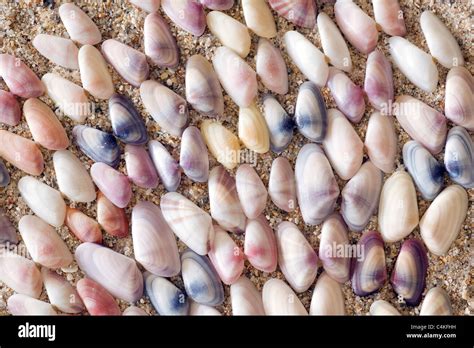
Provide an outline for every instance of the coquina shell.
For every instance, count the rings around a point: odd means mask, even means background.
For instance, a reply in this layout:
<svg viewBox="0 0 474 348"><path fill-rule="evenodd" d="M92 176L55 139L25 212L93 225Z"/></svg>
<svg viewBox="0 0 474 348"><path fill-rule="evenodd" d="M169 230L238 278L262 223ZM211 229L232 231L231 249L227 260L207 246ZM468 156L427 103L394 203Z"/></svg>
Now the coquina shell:
<svg viewBox="0 0 474 348"><path fill-rule="evenodd" d="M400 240L409 235L418 224L419 220L418 206L415 187L411 178L407 172L400 170L391 175L384 183L380 197L378 212L378 222L381 233L385 242L392 243Z"/></svg>

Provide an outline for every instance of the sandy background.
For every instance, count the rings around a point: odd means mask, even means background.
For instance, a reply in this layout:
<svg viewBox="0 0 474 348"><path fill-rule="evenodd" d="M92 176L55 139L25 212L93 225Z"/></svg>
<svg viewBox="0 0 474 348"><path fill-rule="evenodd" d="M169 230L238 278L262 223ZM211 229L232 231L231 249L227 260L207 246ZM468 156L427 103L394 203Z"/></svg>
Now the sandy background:
<svg viewBox="0 0 474 348"><path fill-rule="evenodd" d="M0 2L0 40L1 52L13 54L22 59L40 77L49 72L56 72L80 85L79 71L72 71L56 66L38 53L31 43L36 34L43 33L69 37L58 15L59 1L42 1ZM474 190L469 190L469 212L458 237L446 256L440 257L429 254L429 272L425 291L437 285L446 289L451 299L455 315L473 313L473 276L470 243L473 227L473 208ZM428 48L420 29L419 17L423 10L430 9L438 15L454 34L460 45L468 68L472 72L472 51L469 16L472 10L469 0L445 1L417 1L401 0L408 33L406 38L428 52ZM146 13L125 1L84 2L75 2L90 16L100 29L104 40L114 38L143 51L143 24ZM176 38L181 51L181 60L178 69L161 69L151 64L151 78L160 81L184 97L184 67L188 56L198 53L210 60L216 47L220 45L208 30L198 39L170 24L171 29ZM388 281L379 293L363 298L354 296L349 282L343 286L347 314L366 315L371 304L375 299L384 299L395 305L402 314L418 314L420 307L408 307L399 302ZM179 139L161 133L157 125L143 108L138 90L124 81L110 68L117 91L130 96L146 121L150 137L166 144L175 157L179 158ZM394 68L395 95L407 94L417 97L438 110L443 110L445 82L448 70L439 65L440 81L435 93L427 94L414 86ZM32 213L18 194L17 183L24 173L7 164L11 177L11 184L0 191L0 205L16 226L21 216ZM290 89L287 95L277 97L283 106L291 113L294 106L298 87L306 79L288 59L282 45L282 36L286 31L295 29L294 25L275 15L279 35L273 41L284 53L290 75ZM312 227L305 226L298 210L291 214L283 213L269 200L265 213L273 227L282 220L288 220L297 224L315 249L319 246L320 226ZM205 209L209 209L206 185L193 183L183 175L179 191ZM96 104L95 114L85 123L107 131L111 130L106 101L95 100L89 96ZM126 212L130 215L131 209L139 200L148 200L158 204L164 191L161 185L157 189L149 191L133 186L134 196ZM354 68L350 76L357 84L362 85L365 74L366 57L350 47ZM104 233L104 244L109 247L128 256L133 256L132 238L117 239ZM238 107L225 95L225 115L221 121L237 134ZM245 273L260 289L269 277L283 278L281 272L266 274L255 269L246 262ZM52 152L41 148L47 167L39 179L57 189L52 162ZM266 185L270 166L276 154L270 153L258 156L257 170ZM308 141L297 133L288 149L283 153L293 164L299 149ZM401 243L385 245L387 265L390 275ZM0 282L0 314L6 314L6 301L13 291ZM73 252L80 242L63 226L58 231ZM63 275L74 284L84 276L74 263ZM368 118L373 110L368 104L363 120L356 126L358 134L364 140ZM0 126L13 132L31 138L25 119L16 127ZM319 36L316 30L296 28L317 45L321 47ZM92 217L96 216L96 202L89 204L74 205ZM229 287L225 286L226 300L218 309L225 314L231 314ZM243 22L241 6L236 0L236 5L226 13ZM258 37L252 34L252 50L246 60L253 66ZM395 121L399 139L399 151L409 138ZM387 46L387 35L381 33L377 47L388 55ZM145 296L137 304L149 313L156 313ZM312 288L298 296L309 310ZM366 0L356 1L369 15L373 16L372 4ZM72 145L69 149L79 156L89 169L92 162ZM191 124L198 125L203 117L190 108ZM70 137L73 124L70 119L59 116ZM336 107L326 88L322 89L328 107ZM421 217L428 205L419 195L419 212ZM325 5L320 8L334 19L333 5ZM377 229L377 219L374 215L366 229ZM355 244L361 233L350 233L349 238ZM40 98L55 110L55 106L47 96ZM259 106L265 89L259 84ZM420 237L418 227L409 237ZM240 246L243 242L243 237L234 236ZM122 159L120 169L125 172L125 164ZM178 276L174 282L181 287L181 282ZM119 302L122 309L127 307L127 303ZM341 190L345 183L338 179ZM402 166L400 155L396 165ZM1 88L6 89L4 82L0 80ZM48 300L44 292L40 299ZM216 161L211 157L211 168Z"/></svg>

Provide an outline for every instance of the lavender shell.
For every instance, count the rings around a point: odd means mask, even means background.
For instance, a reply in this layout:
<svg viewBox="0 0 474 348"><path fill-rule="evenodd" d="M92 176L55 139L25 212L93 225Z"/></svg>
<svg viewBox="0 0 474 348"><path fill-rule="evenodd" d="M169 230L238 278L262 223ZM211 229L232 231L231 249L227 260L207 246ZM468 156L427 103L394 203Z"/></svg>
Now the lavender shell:
<svg viewBox="0 0 474 348"><path fill-rule="evenodd" d="M382 111L385 114L390 115L391 113L389 107L390 103L393 101L394 95L393 74L391 64L380 50L376 49L368 55L366 66L366 73L364 83L364 89L371 104L375 108Z"/></svg>
<svg viewBox="0 0 474 348"><path fill-rule="evenodd" d="M387 279L387 272L386 268L384 247L382 237L379 232L373 231L368 231L363 234L358 243L359 248L364 250L364 254L362 259L354 259L352 267L352 288L355 294L359 296L366 296L376 291L382 287Z"/></svg>
<svg viewBox="0 0 474 348"><path fill-rule="evenodd" d="M114 68L122 78L135 87L139 87L141 83L147 79L149 75L149 66L147 62L146 57L143 53L114 39L109 39L102 43L101 47L104 57Z"/></svg>
<svg viewBox="0 0 474 348"><path fill-rule="evenodd" d="M428 261L426 249L420 240L416 239L410 239L403 243L392 273L391 279L391 283L395 292L400 296L403 297L408 305L414 306L419 304L421 300L421 296L426 284L426 278L428 266Z"/></svg>
<svg viewBox="0 0 474 348"><path fill-rule="evenodd" d="M148 153L144 147L136 145L127 144L125 147L125 159L128 178L136 185L143 188L156 188L159 182L157 173L154 165Z"/></svg>
<svg viewBox="0 0 474 348"><path fill-rule="evenodd" d="M159 141L155 140L151 140L148 144L149 153L154 164L156 170L160 179L167 191L171 192L177 189L181 181L181 173L180 168L178 163L172 156L168 151Z"/></svg>
<svg viewBox="0 0 474 348"><path fill-rule="evenodd" d="M189 126L183 133L181 143L180 158L179 163L185 174L187 176L192 180L196 182L207 182L209 175L209 159L207 149L199 129L193 126Z"/></svg>
<svg viewBox="0 0 474 348"><path fill-rule="evenodd" d="M154 63L160 67L176 67L179 62L179 49L177 45L176 40L173 36L168 25L158 12L154 12L147 15L144 24L144 47L145 53L152 61Z"/></svg>
<svg viewBox="0 0 474 348"><path fill-rule="evenodd" d="M474 147L472 138L468 132L463 128L459 126L457 126L450 129L448 135L445 149L444 162L447 171L451 179L455 182L467 188L471 188L474 187Z"/></svg>
<svg viewBox="0 0 474 348"><path fill-rule="evenodd" d="M91 127L80 125L78 125L73 128L73 135L76 143L82 152L94 161L97 162L102 162L114 167L115 167L119 164L121 151L113 135Z"/></svg>
<svg viewBox="0 0 474 348"><path fill-rule="evenodd" d="M181 255L183 283L188 296L198 303L211 306L215 306L221 304L224 300L224 293L223 286L217 273L209 259L205 256L202 256L187 248Z"/></svg>
<svg viewBox="0 0 474 348"><path fill-rule="evenodd" d="M361 119L365 110L364 94L361 88L355 84L350 79L344 72L330 66L327 84L339 110L343 112L346 117L353 123L358 123Z"/></svg>
<svg viewBox="0 0 474 348"><path fill-rule="evenodd" d="M186 294L167 279L153 274L149 272L145 272L143 275L145 282L145 287L146 293L150 299L151 302L156 311L161 315L187 315L189 310L189 302L186 296Z"/></svg>
<svg viewBox="0 0 474 348"><path fill-rule="evenodd" d="M297 158L295 168L296 184L298 201L305 224L315 225L319 223L334 210L335 203L340 191L329 163L321 148L315 144L307 144L301 148Z"/></svg>
<svg viewBox="0 0 474 348"><path fill-rule="evenodd" d="M434 199L441 190L443 182L444 167L433 157L429 151L424 148L421 144L415 141L408 141L403 148L403 160L417 187L424 199L430 201Z"/></svg>
<svg viewBox="0 0 474 348"><path fill-rule="evenodd" d="M147 130L145 124L138 111L133 104L133 102L126 96L118 94L114 94L109 100L109 111L113 132L116 137L127 144L140 145L145 144L148 140Z"/></svg>
<svg viewBox="0 0 474 348"><path fill-rule="evenodd" d="M313 82L305 82L300 86L296 103L295 112L294 116L296 125L301 133L307 138L312 141L319 142L323 141L326 135L328 122L327 117L327 112L323 97L318 87Z"/></svg>

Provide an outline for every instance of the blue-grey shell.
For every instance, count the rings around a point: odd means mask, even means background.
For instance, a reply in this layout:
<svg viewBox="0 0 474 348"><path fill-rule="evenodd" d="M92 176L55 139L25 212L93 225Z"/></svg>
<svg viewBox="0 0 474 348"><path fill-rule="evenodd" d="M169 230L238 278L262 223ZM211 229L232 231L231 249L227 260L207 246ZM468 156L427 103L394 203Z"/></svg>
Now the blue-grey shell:
<svg viewBox="0 0 474 348"><path fill-rule="evenodd" d="M109 100L109 114L114 135L123 142L127 144L140 145L145 144L148 140L147 130L145 124L138 111L128 97L118 94L114 94Z"/></svg>
<svg viewBox="0 0 474 348"><path fill-rule="evenodd" d="M327 131L328 121L326 106L322 95L318 87L312 82L307 81L300 86L296 103L295 114L294 116L296 125L300 132L302 134L311 141L318 142L322 142L324 139Z"/></svg>
<svg viewBox="0 0 474 348"><path fill-rule="evenodd" d="M116 168L120 160L121 151L114 136L113 135L94 128L82 125L78 125L73 128L73 134L76 144L83 153L96 162L102 162Z"/></svg>
<svg viewBox="0 0 474 348"><path fill-rule="evenodd" d="M0 187L7 187L10 182L10 176L8 171L3 161L0 160Z"/></svg>
<svg viewBox="0 0 474 348"><path fill-rule="evenodd" d="M446 169L451 179L455 182L467 188L471 188L474 187L474 148L472 139L468 132L463 127L455 126L449 131L446 144L444 161Z"/></svg>
<svg viewBox="0 0 474 348"><path fill-rule="evenodd" d="M185 293L174 285L174 284L165 278L157 276L149 272L146 272L142 275L144 276L145 288L146 293L155 309L160 315L187 315L189 308L189 302Z"/></svg>
<svg viewBox="0 0 474 348"><path fill-rule="evenodd" d="M425 200L433 200L441 190L443 185L443 177L444 169L442 165L433 157L429 151L416 141L408 141L403 148L403 160L405 165L413 179L418 189Z"/></svg>
<svg viewBox="0 0 474 348"><path fill-rule="evenodd" d="M290 142L291 142L295 125L293 120L279 103L276 98L271 95L264 96L264 115L270 134L271 150L276 153L280 153L286 149Z"/></svg>
<svg viewBox="0 0 474 348"><path fill-rule="evenodd" d="M205 305L214 306L222 304L224 300L224 292L222 284L218 275L215 269L207 257L199 255L190 249L186 249L181 255L182 269L182 275L185 289L188 296L197 302ZM195 272L191 269L189 267L200 269L201 274Z"/></svg>

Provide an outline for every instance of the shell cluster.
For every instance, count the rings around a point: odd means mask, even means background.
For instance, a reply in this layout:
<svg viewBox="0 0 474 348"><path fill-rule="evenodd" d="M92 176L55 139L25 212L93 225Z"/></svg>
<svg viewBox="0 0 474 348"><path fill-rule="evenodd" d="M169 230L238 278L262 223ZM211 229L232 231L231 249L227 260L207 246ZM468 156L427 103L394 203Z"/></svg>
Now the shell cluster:
<svg viewBox="0 0 474 348"><path fill-rule="evenodd" d="M20 218L17 228L0 210L0 280L15 292L6 305L12 315L88 313L92 315L148 315L136 305L146 295L159 315L218 315L229 289L233 315L345 315L344 284L349 283L356 296L369 296L389 284L404 306L420 306L422 315L452 314L449 292L425 282L431 258L447 255L463 228L469 207L468 189L474 188L474 155L472 133L474 126L474 81L455 38L438 16L427 10L419 18L430 54L405 39L406 28L398 0L373 1L374 19L351 0L341 0L323 6L312 0L248 0L235 5L233 0L129 0L147 13L142 32L144 52L116 38L105 40L95 23L79 6L69 3L59 6L59 16L70 38L38 33L31 43L47 60L68 70L79 70L81 87L51 71L40 78L20 59L8 53L0 54L0 75L9 90L0 90L0 121L6 128L18 125L24 115L32 140L2 128L0 138L0 162L0 187L9 186L11 170L23 172L16 189L32 213ZM410 95L395 95L392 64L417 88L430 93L440 84L438 68L448 70L444 111ZM168 24L169 20L187 35L201 36L207 29L222 45L214 50L211 60L197 53L182 61L179 38ZM154 70L175 68L185 62L185 84L182 96L165 82L152 79ZM88 126L88 120L94 113L92 100L107 100L110 130ZM363 87L349 77L354 69L348 43L368 59ZM140 113L137 102L115 88L109 68L138 91L147 116ZM279 97L290 92L289 71L298 69L307 80L298 86L296 102L290 109ZM244 273L246 263L265 274L279 270L282 277L272 274L260 290ZM222 122L228 101L238 105L238 125L236 134ZM131 234L132 250L126 255L109 248L103 239L123 238ZM57 187L46 184L41 176L45 169L44 151L51 151ZM370 315L401 314L389 301L380 299L371 304ZM182 174L208 191L204 200L197 200L191 190L181 190ZM242 153L272 160L270 172L265 176L256 164L243 162ZM275 14L291 22L295 27L282 35L281 50L274 38L277 34ZM160 185L168 192L151 201L133 200L137 187L152 193ZM70 135L46 102L48 98L75 125ZM55 230L65 225L79 244L73 251ZM302 227L322 225L317 251ZM61 275L77 265L85 276L74 285ZM374 111L370 117L364 140L355 128L371 107ZM321 50L297 28L313 28L321 38ZM287 147L297 138L300 146L294 163L287 158ZM241 5L245 24L223 12ZM282 212L275 225L265 211L270 203ZM402 245L393 266L387 261L385 251ZM297 294L313 289L310 306L306 309ZM382 35L388 36L390 60L378 47ZM396 123L413 139L400 145ZM86 215L79 204L96 205L96 217ZM417 194L430 204L420 217ZM179 140L179 151L155 135ZM14 253L20 237L29 255ZM377 215L378 230L368 230L368 224ZM324 6L334 6L334 20L324 12ZM130 304L123 314L116 299ZM256 54L252 63L248 57L254 42ZM38 300L44 288L50 303ZM291 212L301 213L301 219L287 219ZM398 149L402 149L402 165L397 165ZM337 108L327 108L329 97ZM268 93L259 97L262 84ZM74 147L85 156L76 157ZM355 231L356 243L348 236ZM205 116L196 122L195 113Z"/></svg>

